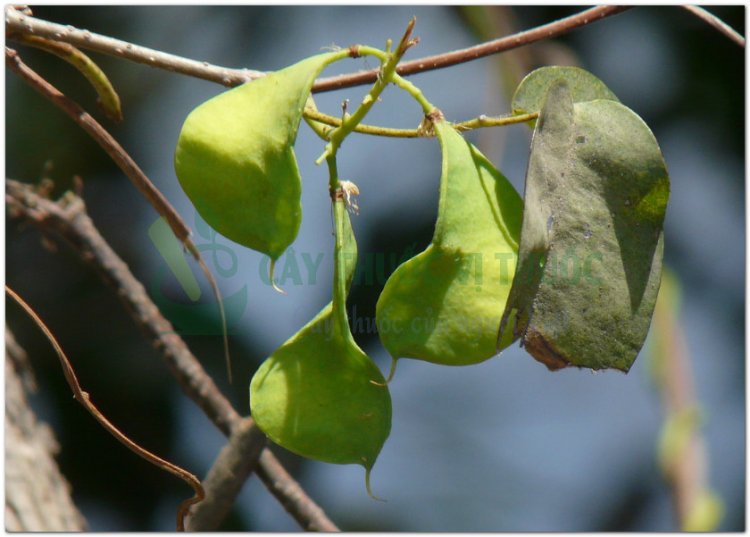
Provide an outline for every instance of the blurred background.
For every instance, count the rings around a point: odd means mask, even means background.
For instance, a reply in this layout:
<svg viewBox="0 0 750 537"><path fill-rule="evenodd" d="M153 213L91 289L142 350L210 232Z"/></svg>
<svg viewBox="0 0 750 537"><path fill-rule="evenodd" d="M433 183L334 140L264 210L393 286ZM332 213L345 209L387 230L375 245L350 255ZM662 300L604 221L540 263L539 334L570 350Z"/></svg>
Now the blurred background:
<svg viewBox="0 0 750 537"><path fill-rule="evenodd" d="M374 492L389 502L374 502L365 494L363 468L307 461L275 447L285 465L342 529L380 531L667 531L676 529L669 489L659 471L656 448L665 413L649 369L649 343L629 373L568 370L552 373L516 346L479 365L454 369L403 359L391 387L394 411L393 429L372 474ZM720 530L745 530L745 162L745 51L679 7L638 7L549 42L411 78L451 121L508 113L511 93L525 73L544 64L575 64L590 70L646 121L658 139L670 171L672 190L666 221L665 257L682 287L680 316L704 421L709 483L725 504ZM303 223L297 240L278 263L279 282L289 295L281 296L264 283L264 257L210 232L179 187L171 162L181 124L192 108L223 90L211 83L92 53L122 96L125 122L113 126L95 108L93 91L71 67L54 57L17 45L26 63L99 117L191 225L225 297L235 295L247 301L229 312L235 384L226 382L215 304L198 270L203 293L198 305L189 302L146 233L158 216L94 142L59 111L6 70L6 177L34 183L47 176L55 181L55 197L71 187L74 174L84 179L83 196L96 226L143 283L241 413L248 414L248 382L258 365L330 300L333 244L326 169L313 164L324 145L303 124L295 147L303 179ZM42 7L33 7L36 16L218 65L274 71L329 47L362 43L382 47L389 36L397 40L413 15L420 42L405 59L454 50L580 12L581 7L199 7ZM110 289L63 244L50 252L34 227L6 219L6 278L46 321L75 364L81 383L106 415L144 446L204 476L225 439L180 391L158 355L141 334ZM31 357L41 388L32 401L40 417L52 425L62 447L57 460L92 531L173 530L175 507L191 494L182 483L136 457L106 434L72 398L50 345L15 305L7 306L7 322ZM347 139L338 157L341 176L359 185L361 213L352 220L360 249L359 271L349 302L357 341L385 372L391 362L370 326L379 292L399 260L421 251L430 241L437 210L440 153L435 139L397 140L354 135ZM467 134L522 193L531 132L524 124ZM223 530L293 531L298 527L254 476L250 478ZM418 106L391 87L366 122L414 129L421 120ZM342 100L360 101L365 87L317 95L318 108L338 116ZM709 8L744 35L744 6ZM373 60L342 61L326 70L325 75L377 66ZM317 271L306 270L305 257L321 261Z"/></svg>

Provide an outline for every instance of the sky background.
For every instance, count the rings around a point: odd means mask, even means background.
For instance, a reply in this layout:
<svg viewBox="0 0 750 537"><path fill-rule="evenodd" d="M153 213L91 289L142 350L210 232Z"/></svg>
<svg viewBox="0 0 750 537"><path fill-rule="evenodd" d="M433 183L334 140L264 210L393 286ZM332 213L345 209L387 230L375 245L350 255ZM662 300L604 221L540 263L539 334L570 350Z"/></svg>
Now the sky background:
<svg viewBox="0 0 750 537"><path fill-rule="evenodd" d="M648 372L649 352L642 352L629 374L567 370L551 373L514 344L500 356L474 366L450 368L404 359L390 387L394 411L392 432L372 472L373 491L389 502L373 502L365 493L363 468L306 461L280 449L274 449L299 481L342 529L418 531L674 531L669 491L656 464L656 444L664 413ZM710 485L723 499L726 511L720 530L744 531L745 481L745 197L744 50L678 7L638 7L553 41L411 78L451 121L508 113L511 93L524 74L541 65L574 64L593 72L653 129L670 171L671 195L665 225L665 261L682 283L681 318L705 423ZM34 183L45 174L55 180L57 196L71 186L73 174L83 177L85 202L96 225L182 332L190 346L242 414L248 414L247 383L260 363L330 301L333 245L326 168L313 165L324 146L303 124L295 148L303 179L303 223L296 241L277 264L284 297L263 283L264 257L209 232L178 185L171 161L182 121L194 107L223 90L211 83L91 53L120 92L126 121L116 126L102 120L194 230L225 295L246 297L246 305L230 311L235 384L226 384L220 336L213 333L215 306L206 285L198 308L185 297L146 233L158 216L101 150L66 117L6 70L6 177ZM46 7L34 8L35 15L184 56L226 66L274 71L330 47L361 43L382 47L389 36L397 40L414 14L419 45L407 53L407 60L460 48L569 15L582 8L530 7L486 7L475 10L431 6L319 7ZM145 446L203 476L225 439L183 394L109 288L63 244L53 253L43 247L37 230L6 219L6 272L8 284L26 298L47 322L73 360L82 383L106 415ZM51 423L62 447L58 459L92 531L173 530L175 506L190 493L180 482L136 458L107 435L73 402L49 345L13 305L7 311L8 324L30 354L42 388L32 401L41 417ZM429 244L437 211L440 152L435 139L397 140L351 135L339 154L339 173L359 186L361 214L352 219L360 250L360 277L349 296L350 317L365 327L395 258L417 253ZM531 132L524 124L467 134L522 193ZM250 478L223 530L297 530L297 526L255 477ZM64 62L18 45L27 63L101 119L90 87ZM419 107L390 87L366 122L414 129L422 119ZM360 101L365 87L316 95L319 109L338 115L342 100ZM372 331L354 330L358 343L385 372L391 361ZM744 35L744 7L714 8L715 12ZM377 65L371 59L341 61L324 72L325 76ZM304 255L323 260L314 275L305 270Z"/></svg>

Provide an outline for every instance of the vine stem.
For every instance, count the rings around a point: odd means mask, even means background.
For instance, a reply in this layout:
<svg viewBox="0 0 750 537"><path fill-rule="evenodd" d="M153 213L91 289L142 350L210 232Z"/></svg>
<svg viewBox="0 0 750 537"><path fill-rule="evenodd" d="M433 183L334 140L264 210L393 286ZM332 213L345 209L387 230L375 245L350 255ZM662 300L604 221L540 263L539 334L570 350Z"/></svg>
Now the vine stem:
<svg viewBox="0 0 750 537"><path fill-rule="evenodd" d="M121 40L40 19L20 13L12 6L6 6L6 29L13 32L28 33L72 44L79 47L158 68L214 82L229 87L233 87L265 75L262 71L229 68L198 61L140 46ZM619 6L606 5L590 8L576 14L544 25L470 47L405 62L399 66L397 72L403 76L444 68L524 46L538 41L557 37L584 26L630 9L631 6ZM378 69L318 79L313 86L313 93L329 91L371 83L377 79Z"/></svg>
<svg viewBox="0 0 750 537"><path fill-rule="evenodd" d="M538 111L533 113L508 116L487 116L483 115L473 119L452 124L453 127L462 132L479 128L504 126L526 122L538 118ZM406 129L392 128L363 124L359 124L352 130L358 133L377 136L400 138L412 138L427 137L421 129ZM332 127L338 127L343 123L341 119L308 107L305 111L305 118L311 122L317 122ZM317 129L315 133L327 141L330 130Z"/></svg>
<svg viewBox="0 0 750 537"><path fill-rule="evenodd" d="M71 389L75 398L96 420L105 429L117 440L130 450L147 461L179 478L189 485L194 490L194 496L182 502L177 513L177 531L185 531L185 518L191 506L200 502L205 498L205 493L200 481L196 476L180 467L163 459L140 446L123 433L101 413L91 400L90 395L82 389L70 361L59 343L47 326L30 305L26 302L14 291L6 285L5 292L19 304L44 334L53 347L59 359L65 378Z"/></svg>

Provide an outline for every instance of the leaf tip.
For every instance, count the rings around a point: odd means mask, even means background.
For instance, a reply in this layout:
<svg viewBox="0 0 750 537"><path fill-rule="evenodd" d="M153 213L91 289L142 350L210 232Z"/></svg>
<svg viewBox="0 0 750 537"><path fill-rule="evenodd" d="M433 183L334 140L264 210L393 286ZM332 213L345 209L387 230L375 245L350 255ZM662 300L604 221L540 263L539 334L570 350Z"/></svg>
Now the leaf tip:
<svg viewBox="0 0 750 537"><path fill-rule="evenodd" d="M277 292L283 295L287 295L288 293L277 285L274 279L274 274L276 262L276 259L272 259L270 263L269 274L269 280L273 289Z"/></svg>
<svg viewBox="0 0 750 537"><path fill-rule="evenodd" d="M372 466L366 466L365 483L366 488L368 496L374 500L385 503L388 501L375 495L372 491L370 480ZM367 460L363 458L363 462Z"/></svg>
<svg viewBox="0 0 750 537"><path fill-rule="evenodd" d="M392 357L392 359L390 369L388 376L385 381L386 385L390 384L390 383L394 376L395 375L398 359L394 357Z"/></svg>

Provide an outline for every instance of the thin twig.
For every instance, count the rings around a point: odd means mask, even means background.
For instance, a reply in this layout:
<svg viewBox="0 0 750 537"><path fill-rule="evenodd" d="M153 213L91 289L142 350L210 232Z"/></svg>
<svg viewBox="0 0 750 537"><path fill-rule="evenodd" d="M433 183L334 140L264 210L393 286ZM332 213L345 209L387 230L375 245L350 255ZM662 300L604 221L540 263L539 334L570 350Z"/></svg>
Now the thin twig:
<svg viewBox="0 0 750 537"><path fill-rule="evenodd" d="M22 14L11 7L6 7L6 27L12 32L29 33L73 44L79 47L130 60L174 72L218 83L228 87L233 87L262 76L263 72L244 69L231 69L197 61L139 46L91 32L42 20ZM405 62L399 65L397 72L401 75L409 75L450 66L520 47L545 39L554 38L625 10L630 7L606 5L591 8L572 16L525 31L471 47ZM330 91L374 82L377 77L378 69L319 79L313 86L312 92Z"/></svg>
<svg viewBox="0 0 750 537"><path fill-rule="evenodd" d="M50 22L20 13L13 6L9 5L5 8L7 30L16 33L28 33L54 40L69 43L78 47L106 54L169 71L175 72L232 87L265 75L263 72L246 69L231 69L170 54L85 30Z"/></svg>
<svg viewBox="0 0 750 537"><path fill-rule="evenodd" d="M416 138L422 136L417 129L403 129L383 127L373 125L359 124L354 129L354 131L363 134L378 136L400 138ZM326 114L308 107L304 111L305 120L310 120L326 125L321 132L321 136L326 140L333 129L341 126L342 122L341 118Z"/></svg>
<svg viewBox="0 0 750 537"><path fill-rule="evenodd" d="M176 465L165 460L142 447L133 441L123 433L102 414L91 400L89 394L82 389L69 360L62 348L52 333L33 309L16 293L6 285L5 290L26 312L43 332L58 355L66 380L74 394L74 398L117 440L130 450L147 461L179 478L189 485L194 490L194 496L181 503L177 513L177 531L185 531L185 517L190 507L202 501L205 495L202 485L196 476Z"/></svg>
<svg viewBox="0 0 750 537"><path fill-rule="evenodd" d="M29 186L6 178L6 202L11 216L21 216L33 222L44 232L54 232L64 238L82 258L94 267L106 283L113 287L137 323L160 352L186 395L194 402L225 436L230 436L245 422L220 391L182 339L148 296L143 286L101 236L86 212L83 200L71 192L66 193L61 200L55 202L40 196ZM269 490L303 527L324 527L334 531L336 527L280 465L271 452L266 448L258 464ZM286 491L294 492L294 497L285 497ZM245 476L238 475L237 479L244 483ZM250 459L251 452L243 455Z"/></svg>
<svg viewBox="0 0 750 537"><path fill-rule="evenodd" d="M196 260L205 276L218 303L223 332L223 343L228 375L231 383L231 368L225 312L222 297L215 279L205 263L199 251L190 238L191 232L176 210L155 186L127 152L96 120L75 102L62 93L25 64L15 50L6 47L6 65L33 88L63 111L91 137L103 149L125 174L153 207L167 222L175 235Z"/></svg>
<svg viewBox="0 0 750 537"><path fill-rule="evenodd" d="M325 158L330 169L330 179L329 188L330 192L338 191L338 179L335 172L336 165L335 160L337 152L343 141L364 118L378 100L380 95L392 80L397 66L405 52L417 42L409 39L417 18L412 18L408 24L405 32L395 52L390 53L392 42L388 39L386 47L387 53L368 47L358 47L356 55L363 54L373 55L381 61L378 77L365 98L351 115L345 113L340 126L328 134L329 141L326 145L324 153L314 162L319 165Z"/></svg>
<svg viewBox="0 0 750 537"><path fill-rule="evenodd" d="M745 48L745 38L735 30L715 15L698 6L692 5L683 5L682 7L713 27L741 47Z"/></svg>

